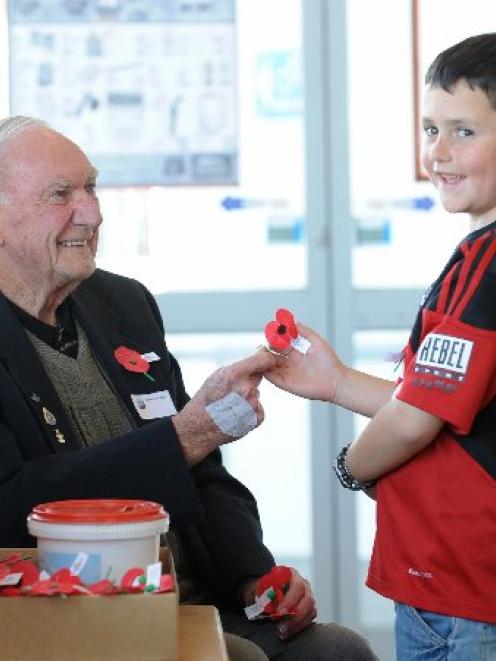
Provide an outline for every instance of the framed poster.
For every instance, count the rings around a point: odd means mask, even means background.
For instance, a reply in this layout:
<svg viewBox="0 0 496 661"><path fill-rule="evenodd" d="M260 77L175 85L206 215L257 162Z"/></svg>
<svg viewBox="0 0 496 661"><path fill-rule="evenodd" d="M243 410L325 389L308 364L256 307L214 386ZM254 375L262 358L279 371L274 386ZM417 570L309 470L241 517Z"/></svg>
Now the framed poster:
<svg viewBox="0 0 496 661"><path fill-rule="evenodd" d="M171 0L164 2L149 0L41 0L8 0L10 63L10 113L39 117L72 139L84 149L100 172L99 184L106 186L205 184L229 184L238 181L238 155L234 0Z"/></svg>
<svg viewBox="0 0 496 661"><path fill-rule="evenodd" d="M421 119L421 105L425 74L430 64L440 52L469 36L489 32L496 26L496 4L482 0L412 0L413 69L414 95L415 175L417 180L423 180L427 178L420 162L420 150L422 130Z"/></svg>

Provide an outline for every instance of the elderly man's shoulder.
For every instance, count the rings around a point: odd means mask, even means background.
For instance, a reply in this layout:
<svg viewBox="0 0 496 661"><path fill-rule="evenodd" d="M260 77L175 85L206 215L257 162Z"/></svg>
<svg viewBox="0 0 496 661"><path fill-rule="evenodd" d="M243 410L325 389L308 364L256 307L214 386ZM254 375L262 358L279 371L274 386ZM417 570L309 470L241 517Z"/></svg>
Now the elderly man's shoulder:
<svg viewBox="0 0 496 661"><path fill-rule="evenodd" d="M100 269L96 269L92 275L80 284L74 295L76 299L89 303L92 301L98 300L112 308L136 310L136 305L146 303L155 306L152 295L144 285L137 280L113 273Z"/></svg>
<svg viewBox="0 0 496 661"><path fill-rule="evenodd" d="M97 268L91 276L81 283L78 289L81 291L90 292L95 295L100 297L107 298L121 297L123 295L129 295L138 294L143 296L143 293L148 291L142 283L135 279L120 275L98 268Z"/></svg>

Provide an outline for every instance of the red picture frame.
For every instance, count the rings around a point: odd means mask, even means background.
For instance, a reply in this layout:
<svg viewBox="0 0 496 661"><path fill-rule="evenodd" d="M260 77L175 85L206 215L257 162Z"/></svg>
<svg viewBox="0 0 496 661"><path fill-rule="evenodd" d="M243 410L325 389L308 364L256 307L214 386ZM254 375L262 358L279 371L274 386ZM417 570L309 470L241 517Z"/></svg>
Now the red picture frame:
<svg viewBox="0 0 496 661"><path fill-rule="evenodd" d="M415 177L416 181L421 181L429 179L421 163L420 154L422 130L421 115L421 91L423 83L422 77L425 73L421 71L420 58L420 0L412 0L412 31L413 75L413 89L414 119Z"/></svg>

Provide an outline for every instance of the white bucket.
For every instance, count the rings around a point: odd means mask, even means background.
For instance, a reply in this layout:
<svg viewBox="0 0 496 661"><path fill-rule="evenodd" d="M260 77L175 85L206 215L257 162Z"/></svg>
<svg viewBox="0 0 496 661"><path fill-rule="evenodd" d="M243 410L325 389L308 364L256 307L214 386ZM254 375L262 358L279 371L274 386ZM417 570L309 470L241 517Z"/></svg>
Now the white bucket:
<svg viewBox="0 0 496 661"><path fill-rule="evenodd" d="M30 534L37 537L38 559L40 568L51 574L63 567L70 568L79 575L84 583L92 583L104 578L119 582L125 572L132 567L140 567L146 570L147 565L158 561L159 556L160 534L168 531L169 517L161 505L149 501L102 499L98 500L79 500L57 501L36 506L28 518L28 527Z"/></svg>

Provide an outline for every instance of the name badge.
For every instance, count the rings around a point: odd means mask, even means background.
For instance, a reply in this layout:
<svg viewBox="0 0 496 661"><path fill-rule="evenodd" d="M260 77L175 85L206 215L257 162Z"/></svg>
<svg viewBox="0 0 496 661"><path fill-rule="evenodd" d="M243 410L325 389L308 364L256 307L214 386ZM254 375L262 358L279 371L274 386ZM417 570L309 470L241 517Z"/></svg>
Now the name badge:
<svg viewBox="0 0 496 661"><path fill-rule="evenodd" d="M178 412L172 400L168 390L145 394L131 394L131 398L136 409L142 419L149 420L172 416Z"/></svg>

